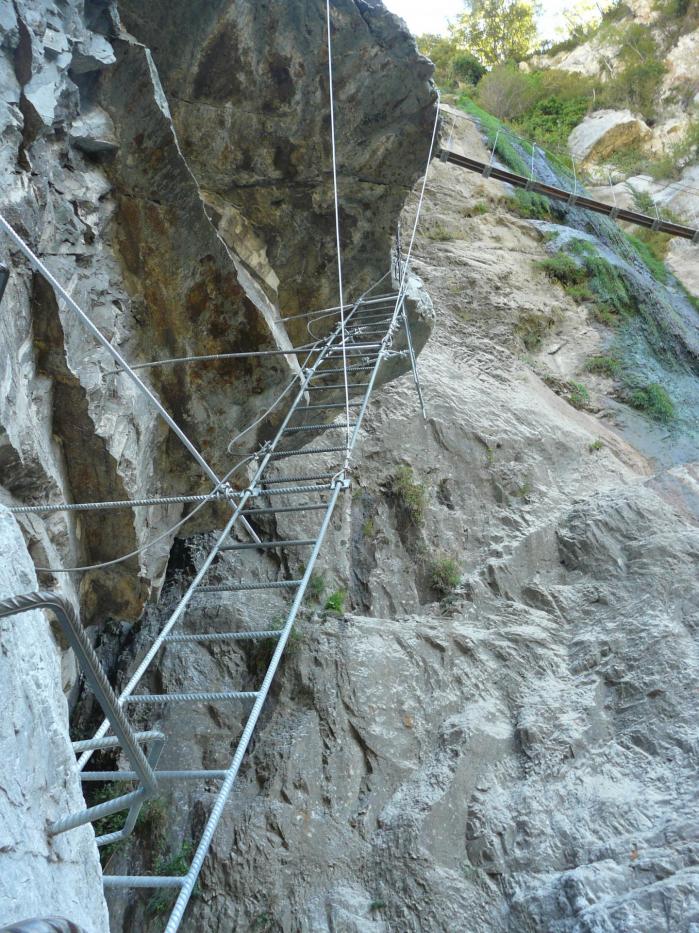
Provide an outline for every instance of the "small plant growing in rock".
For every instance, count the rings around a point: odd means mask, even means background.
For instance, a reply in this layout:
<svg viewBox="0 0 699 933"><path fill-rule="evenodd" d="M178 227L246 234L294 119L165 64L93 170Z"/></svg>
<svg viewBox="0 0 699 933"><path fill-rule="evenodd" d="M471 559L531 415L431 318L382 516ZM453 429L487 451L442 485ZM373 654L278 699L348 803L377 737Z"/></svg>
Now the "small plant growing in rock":
<svg viewBox="0 0 699 933"><path fill-rule="evenodd" d="M389 481L389 489L401 508L414 526L419 527L424 523L426 504L426 498L425 489L423 485L415 481L413 470L410 466L402 465Z"/></svg>
<svg viewBox="0 0 699 933"><path fill-rule="evenodd" d="M375 522L372 517L368 517L364 522L362 526L362 533L363 537L368 539L372 539L377 535L377 530Z"/></svg>
<svg viewBox="0 0 699 933"><path fill-rule="evenodd" d="M307 593L309 597L317 602L320 601L326 590L326 582L324 576L320 574L313 573L310 578L307 588Z"/></svg>
<svg viewBox="0 0 699 933"><path fill-rule="evenodd" d="M588 390L583 384L571 381L569 389L568 402L574 407L581 410L589 407L590 401L590 396Z"/></svg>
<svg viewBox="0 0 699 933"><path fill-rule="evenodd" d="M450 595L459 584L461 579L460 571L458 565L454 559L450 557L441 557L431 562L428 567L428 577L431 588L442 597Z"/></svg>
<svg viewBox="0 0 699 933"><path fill-rule="evenodd" d="M598 439L590 443L588 449L590 453L599 452L604 446L602 439Z"/></svg>
<svg viewBox="0 0 699 933"><path fill-rule="evenodd" d="M327 600L325 606L325 610L337 613L343 613L346 597L346 592L343 590L337 590L330 595Z"/></svg>
<svg viewBox="0 0 699 933"><path fill-rule="evenodd" d="M376 899L372 901L369 907L370 912L374 913L373 912L384 909L386 906L386 902L381 899Z"/></svg>

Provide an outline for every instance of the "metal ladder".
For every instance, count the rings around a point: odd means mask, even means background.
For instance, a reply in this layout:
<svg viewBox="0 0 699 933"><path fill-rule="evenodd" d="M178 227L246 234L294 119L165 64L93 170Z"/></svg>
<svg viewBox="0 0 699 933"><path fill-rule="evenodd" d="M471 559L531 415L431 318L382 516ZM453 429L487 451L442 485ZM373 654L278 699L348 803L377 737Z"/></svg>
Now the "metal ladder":
<svg viewBox="0 0 699 933"><path fill-rule="evenodd" d="M390 348L400 325L404 324L409 349L399 353L413 358L403 291L398 294L364 298L348 309L344 329L339 323L315 352L316 359L302 372L300 387L273 439L258 452L254 476L237 501L234 511L183 597L147 653L119 698L120 705L135 706L186 703L228 704L232 702L253 703L228 769L154 771L158 781L222 781L187 873L181 876L135 875L104 875L105 888L177 888L177 897L164 933L175 933L180 924L260 716L303 600L337 503L350 484L349 471L342 466L332 472L314 472L311 467L282 476L267 476L271 464L313 461L319 454L337 453L342 464L355 447L371 394L384 359L397 353ZM134 692L145 672L154 665L161 648L175 649L180 644L276 640L276 645L259 688L255 691L227 690L223 691L150 694ZM224 599L236 599L236 593L276 588L294 595L283 626L278 630L179 633L174 631L193 599L201 595L220 593ZM261 583L242 580L223 585L210 584L207 577L219 552L243 550L269 551L277 548L310 550L302 577ZM318 512L320 523L314 537L238 544L230 537L239 522L287 512ZM84 771L92 752L88 749L79 761L82 781L133 781L134 771ZM323 423L319 415L346 411L345 401L338 401L338 393L345 393L343 357L348 359L347 373L352 400L350 407L358 412L348 425L346 421ZM336 435L328 444L313 442L306 448L293 443L308 433ZM274 506L274 496L310 496L303 506ZM101 740L109 728L104 722L92 741Z"/></svg>

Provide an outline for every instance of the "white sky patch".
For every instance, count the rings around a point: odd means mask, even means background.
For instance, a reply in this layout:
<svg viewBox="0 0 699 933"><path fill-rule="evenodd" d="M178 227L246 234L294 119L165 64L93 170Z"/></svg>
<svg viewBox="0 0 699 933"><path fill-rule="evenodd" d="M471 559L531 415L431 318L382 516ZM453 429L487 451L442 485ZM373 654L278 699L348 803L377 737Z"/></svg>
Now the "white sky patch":
<svg viewBox="0 0 699 933"><path fill-rule="evenodd" d="M388 9L402 17L414 34L429 33L444 33L447 29L448 22L464 10L463 0L383 0ZM542 14L539 21L539 27L542 38L551 39L560 38L559 30L565 25L561 12L564 5L558 0L541 0Z"/></svg>

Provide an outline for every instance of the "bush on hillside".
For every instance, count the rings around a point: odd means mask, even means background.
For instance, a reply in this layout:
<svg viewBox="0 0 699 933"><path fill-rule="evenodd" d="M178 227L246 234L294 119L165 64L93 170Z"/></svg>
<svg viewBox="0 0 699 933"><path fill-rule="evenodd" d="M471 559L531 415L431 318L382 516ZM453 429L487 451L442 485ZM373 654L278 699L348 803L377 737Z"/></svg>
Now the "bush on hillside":
<svg viewBox="0 0 699 933"><path fill-rule="evenodd" d="M494 67L479 83L477 97L479 105L500 120L513 120L522 116L533 107L536 101L537 93L531 76L521 71L514 64L505 64Z"/></svg>

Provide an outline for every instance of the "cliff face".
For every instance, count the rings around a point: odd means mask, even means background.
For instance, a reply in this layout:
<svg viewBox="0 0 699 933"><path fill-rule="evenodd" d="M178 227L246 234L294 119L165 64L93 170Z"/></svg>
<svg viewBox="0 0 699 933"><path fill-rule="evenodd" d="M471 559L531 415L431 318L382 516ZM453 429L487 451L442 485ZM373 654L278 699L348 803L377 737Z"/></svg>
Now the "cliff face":
<svg viewBox="0 0 699 933"><path fill-rule="evenodd" d="M0 209L112 343L131 363L181 356L283 348L305 341L305 327L284 324L284 316L337 301L323 4L239 2L169 5L70 0L58 6L38 0L0 5ZM212 484L104 350L17 252L3 244L1 255L12 270L0 317L0 501L6 505L135 498L208 491ZM338 148L344 235L346 298L352 298L387 271L398 212L427 158L436 100L429 63L419 57L411 38L379 2L350 1L334 5L333 26L337 43ZM39 574L39 585L60 587L76 604L85 623L134 625L161 588L175 532L124 563L86 573L63 575L60 568L112 560L158 537L186 514L181 504L130 510L19 518L29 555L37 567L59 571ZM294 357L277 357L148 370L143 375L219 476L241 457L227 452L228 441L266 409L299 368ZM225 507L210 506L189 529L218 528ZM36 712L19 704L18 728L32 734ZM267 423L244 439L245 451L255 449L270 427ZM70 758L65 729L52 737L61 756ZM47 793L39 773L25 791L40 798ZM63 684L70 689L77 674L64 656ZM56 655L46 623L40 623L47 653ZM22 590L36 586L25 576L6 588ZM101 891L85 894L99 917ZM53 714L64 723L66 710L59 703ZM46 680L54 669L48 662L41 669ZM21 862L23 843L12 837ZM0 922L18 919L1 912Z"/></svg>
<svg viewBox="0 0 699 933"><path fill-rule="evenodd" d="M696 455L668 470L634 450L595 395L588 411L578 410L548 388L552 378L579 381L586 356L602 351L605 334L588 311L551 283L538 264L547 258L548 240L537 226L513 214L505 186L434 162L415 262L438 311L436 328L419 361L429 418L423 422L409 375L375 396L362 436L355 493L335 522L317 572L325 592L307 605L231 807L227 809L183 927L189 931L402 930L564 933L642 930L691 931L699 906L695 822L688 818L695 792L698 592L699 484ZM190 646L166 653L155 686L176 690L193 679L214 689L232 672L243 689L254 689L265 659L258 652ZM167 714L161 721L191 766L222 767L243 725L236 709L209 709L190 718ZM188 632L208 625L257 627L284 613L284 599L273 594L225 602L214 596L188 618ZM185 788L174 797L183 818L153 848L170 854L197 832L212 803L212 791ZM147 897L109 898L113 930L157 929ZM277 579L278 562L239 554L221 559L219 577ZM163 598L174 600L201 559L206 540L188 541L189 571L174 567ZM480 160L487 152L471 124L458 122L452 145ZM145 864L146 838L113 856L109 871ZM462 583L440 600L437 560L453 559ZM303 537L312 524L277 517L278 537ZM534 319L545 322L539 348L525 352L523 338ZM156 611L130 649L136 656L161 622ZM328 593L347 591L347 612L324 611ZM290 550L281 561L295 575L298 560ZM409 465L411 490L395 479Z"/></svg>

